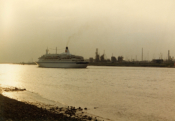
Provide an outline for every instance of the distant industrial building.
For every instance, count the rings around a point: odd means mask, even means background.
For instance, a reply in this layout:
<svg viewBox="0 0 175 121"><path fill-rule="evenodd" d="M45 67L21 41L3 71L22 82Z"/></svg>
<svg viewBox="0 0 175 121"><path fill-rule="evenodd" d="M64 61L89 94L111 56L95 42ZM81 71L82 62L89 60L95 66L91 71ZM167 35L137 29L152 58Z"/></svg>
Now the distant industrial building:
<svg viewBox="0 0 175 121"><path fill-rule="evenodd" d="M174 57L171 57L170 54L170 50L168 50L168 61L173 61L174 59Z"/></svg>
<svg viewBox="0 0 175 121"><path fill-rule="evenodd" d="M153 59L152 62L155 63L160 63L158 64L163 63L163 59Z"/></svg>
<svg viewBox="0 0 175 121"><path fill-rule="evenodd" d="M105 62L104 53L101 57L100 55L100 60L101 62Z"/></svg>
<svg viewBox="0 0 175 121"><path fill-rule="evenodd" d="M168 60L171 60L170 51L169 49L168 52Z"/></svg>
<svg viewBox="0 0 175 121"><path fill-rule="evenodd" d="M94 62L94 60L91 56L91 58L89 58L89 62L92 63Z"/></svg>
<svg viewBox="0 0 175 121"><path fill-rule="evenodd" d="M99 62L101 60L99 59L100 55L98 53L98 49L96 49L95 58L95 62Z"/></svg>
<svg viewBox="0 0 175 121"><path fill-rule="evenodd" d="M118 56L118 62L123 62L123 56Z"/></svg>
<svg viewBox="0 0 175 121"><path fill-rule="evenodd" d="M98 53L98 49L97 47L95 54L95 58L90 57L89 60L89 61L91 65L106 66L132 66L136 67L134 66L141 67L175 67L175 62L174 57L171 57L170 52L170 50L168 50L168 58L166 57L167 58L163 60L162 58L162 54L160 52L160 57L158 59L154 59L151 61L149 61L149 52L148 55L148 60L144 60L143 52L143 48L142 47L141 59L139 62L137 59L137 54L136 56L136 60L132 59L132 55L131 58L131 60L126 59L125 61L123 56L119 56L117 57L113 56L113 55L112 53L111 60L106 58L105 51L100 57L99 51Z"/></svg>
<svg viewBox="0 0 175 121"><path fill-rule="evenodd" d="M111 62L114 63L118 62L117 61L116 57L112 56L111 58Z"/></svg>
<svg viewBox="0 0 175 121"><path fill-rule="evenodd" d="M100 56L99 52L98 54L98 49L97 47L95 54L95 59L92 61L92 58L90 62L106 62L110 62L110 59L105 59L105 54L103 54Z"/></svg>

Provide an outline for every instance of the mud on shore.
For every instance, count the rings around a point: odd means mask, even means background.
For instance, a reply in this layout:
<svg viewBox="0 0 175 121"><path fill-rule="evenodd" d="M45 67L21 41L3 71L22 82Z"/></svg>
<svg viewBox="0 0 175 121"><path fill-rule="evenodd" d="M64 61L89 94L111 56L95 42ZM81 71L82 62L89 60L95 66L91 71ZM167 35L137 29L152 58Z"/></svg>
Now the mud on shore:
<svg viewBox="0 0 175 121"><path fill-rule="evenodd" d="M54 107L46 108L43 106L39 106L41 107L36 106L31 103L17 101L17 100L6 97L2 95L2 91L24 91L27 89L12 88L4 88L0 87L0 121L3 120L40 120L49 120L68 121L86 121L90 120L95 121L100 120L97 118L92 116L88 116L84 111L88 110L86 109L88 108L80 108L82 107L77 108L70 106L66 107L68 108L58 107Z"/></svg>

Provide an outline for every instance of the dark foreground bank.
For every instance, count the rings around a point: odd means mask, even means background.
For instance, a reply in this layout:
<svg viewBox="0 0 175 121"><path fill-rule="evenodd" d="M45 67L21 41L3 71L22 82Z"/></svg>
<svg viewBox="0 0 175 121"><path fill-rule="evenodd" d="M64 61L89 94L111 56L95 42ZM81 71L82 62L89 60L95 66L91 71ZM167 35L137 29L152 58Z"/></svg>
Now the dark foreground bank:
<svg viewBox="0 0 175 121"><path fill-rule="evenodd" d="M62 114L63 113L58 114L48 111L45 109L39 108L33 105L28 104L21 102L18 101L13 99L8 98L0 94L0 120L10 120L8 119L15 120L51 120L68 121L79 121L82 119L74 119L76 118L66 116Z"/></svg>
<svg viewBox="0 0 175 121"><path fill-rule="evenodd" d="M48 121L46 120L66 121L74 121L91 120L95 120L91 117L86 115L77 116L76 113L76 112L81 111L81 113L83 113L83 109L79 108L75 109L74 107L65 108L67 109L65 110L62 108L54 107L56 108L46 109L41 107L40 109L39 107L26 103L22 102L3 96L1 92L2 92L2 88L0 86L0 121L9 120L16 121L30 120L39 121L43 120Z"/></svg>

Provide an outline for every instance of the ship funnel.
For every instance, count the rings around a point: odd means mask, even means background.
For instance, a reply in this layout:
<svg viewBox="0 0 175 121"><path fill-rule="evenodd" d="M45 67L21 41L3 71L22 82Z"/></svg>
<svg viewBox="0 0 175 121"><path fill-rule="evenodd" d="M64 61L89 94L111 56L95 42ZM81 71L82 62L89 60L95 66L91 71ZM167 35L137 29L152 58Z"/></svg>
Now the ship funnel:
<svg viewBox="0 0 175 121"><path fill-rule="evenodd" d="M67 48L66 46L65 53L69 54L69 51L68 46Z"/></svg>

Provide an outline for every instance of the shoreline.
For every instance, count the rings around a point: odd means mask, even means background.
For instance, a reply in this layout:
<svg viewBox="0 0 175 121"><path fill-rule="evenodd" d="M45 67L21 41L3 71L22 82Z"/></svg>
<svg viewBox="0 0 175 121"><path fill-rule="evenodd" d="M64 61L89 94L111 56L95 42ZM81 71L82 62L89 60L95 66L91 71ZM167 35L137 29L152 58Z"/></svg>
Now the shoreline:
<svg viewBox="0 0 175 121"><path fill-rule="evenodd" d="M175 68L175 64L174 63L172 64L151 64L147 63L145 64L141 64L127 63L89 63L87 67L90 66L95 66L99 67L97 66L105 67L103 66L108 67L145 67L160 68ZM37 64L23 63L25 64L17 63L0 63L1 64L6 64L21 65L37 65Z"/></svg>
<svg viewBox="0 0 175 121"><path fill-rule="evenodd" d="M7 97L2 94L4 90L5 91L9 92L16 91L24 91L27 89L20 89L16 88L16 87L12 89L10 88L4 88L0 86L0 120L50 120L69 121L77 121L88 120L92 120L99 121L103 119L97 116L97 118L94 116L86 113L86 110L88 109L82 109L81 107L77 108L70 106L66 107L68 108L60 107L56 106L56 107L50 105L50 107L45 104L39 103L38 102L38 106L33 103L27 102L23 102Z"/></svg>
<svg viewBox="0 0 175 121"><path fill-rule="evenodd" d="M98 62L92 62L94 63L89 63L89 66L104 66L119 67L158 67L163 68L161 67L170 68L174 68L175 67L175 63L174 62L170 62L158 63L144 62L127 62L113 63Z"/></svg>

